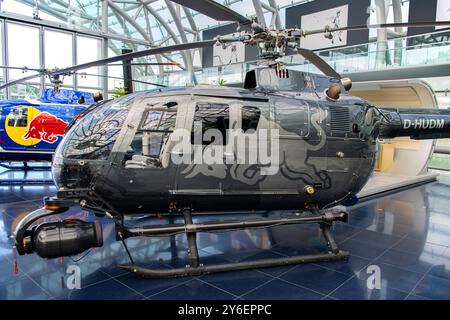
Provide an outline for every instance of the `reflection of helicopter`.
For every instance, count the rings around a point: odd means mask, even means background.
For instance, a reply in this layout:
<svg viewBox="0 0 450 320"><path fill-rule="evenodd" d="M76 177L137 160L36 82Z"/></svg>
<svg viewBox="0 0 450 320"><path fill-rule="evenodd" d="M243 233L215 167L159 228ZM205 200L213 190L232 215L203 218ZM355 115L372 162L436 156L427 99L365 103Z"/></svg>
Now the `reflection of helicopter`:
<svg viewBox="0 0 450 320"><path fill-rule="evenodd" d="M367 181L374 168L377 138L410 137L416 139L450 138L450 112L441 110L380 109L359 98L347 95L351 84L311 51L298 48L300 37L323 32L327 36L338 30L327 27L322 30L308 31L295 29L269 30L210 0L194 1L175 0L181 4L217 19L237 21L245 30L238 37L217 39L146 50L59 70L55 74L68 74L77 70L147 55L241 41L248 45L258 45L265 66L248 72L242 89L201 86L136 93L104 104L88 113L70 130L56 152L52 169L58 192L56 198L46 198L44 207L29 214L18 225L14 233L16 248L20 254L35 252L47 258L76 254L89 248L102 245L101 223L73 220L32 225L41 218L63 212L73 206L81 206L115 220L117 240L121 240L128 252L124 239L136 236L161 236L182 233L187 234L190 260L188 267L165 270L154 270L136 266L130 253L131 265L122 267L145 277L177 276L329 260L347 259L348 253L339 250L331 234L331 226L334 221L346 221L347 213L327 210L339 204L355 204L357 194ZM205 266L199 262L196 238L198 232L272 226L298 223L318 223L327 242L328 253ZM244 211L262 210L300 210L289 217L193 223L192 212ZM184 224L155 225L128 228L123 221L126 214L160 213L183 214ZM295 49L323 72L324 76L285 69L277 60L289 49ZM354 26L339 29L347 30L362 29L368 26ZM406 25L418 26L450 23L441 22Z"/></svg>

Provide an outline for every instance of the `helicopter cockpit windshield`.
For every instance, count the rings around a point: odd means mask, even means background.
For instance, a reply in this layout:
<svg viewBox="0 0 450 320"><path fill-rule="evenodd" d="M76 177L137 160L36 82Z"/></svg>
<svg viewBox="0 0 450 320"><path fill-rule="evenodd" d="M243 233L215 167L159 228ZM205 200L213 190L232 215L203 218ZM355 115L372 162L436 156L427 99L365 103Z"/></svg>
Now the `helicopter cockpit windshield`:
<svg viewBox="0 0 450 320"><path fill-rule="evenodd" d="M55 157L62 157L68 159L101 160L107 160L124 122L128 115L131 106L136 99L140 97L140 94L136 95L128 95L111 101L87 114L67 133L62 145L56 152Z"/></svg>

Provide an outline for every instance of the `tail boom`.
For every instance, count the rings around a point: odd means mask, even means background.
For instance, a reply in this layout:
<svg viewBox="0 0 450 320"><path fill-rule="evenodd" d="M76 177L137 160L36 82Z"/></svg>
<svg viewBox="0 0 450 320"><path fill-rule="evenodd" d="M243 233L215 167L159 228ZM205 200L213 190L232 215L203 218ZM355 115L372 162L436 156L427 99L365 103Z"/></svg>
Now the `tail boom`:
<svg viewBox="0 0 450 320"><path fill-rule="evenodd" d="M380 113L380 117L379 138L409 137L416 140L431 139L437 139L450 138L450 110L428 109L378 109Z"/></svg>

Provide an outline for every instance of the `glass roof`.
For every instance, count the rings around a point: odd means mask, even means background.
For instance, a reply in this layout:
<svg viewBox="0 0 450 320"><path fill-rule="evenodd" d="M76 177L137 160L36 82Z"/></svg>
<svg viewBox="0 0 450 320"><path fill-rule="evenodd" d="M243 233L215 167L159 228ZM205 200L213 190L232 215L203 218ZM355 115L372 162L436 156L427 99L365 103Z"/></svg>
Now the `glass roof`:
<svg viewBox="0 0 450 320"><path fill-rule="evenodd" d="M110 47L115 54L119 53L118 48L125 47L135 50L146 48L142 43L148 43L148 46L162 46L185 42L189 42L201 40L202 30L215 27L225 22L219 22L204 15L181 6L168 0L107 0L108 8L108 34L122 36L131 39L119 45L115 42L111 42ZM86 29L100 33L102 29L102 0L7 0L0 3L0 7L3 12L23 15L61 23L81 29ZM255 6L261 6L264 16L266 25L271 25L275 20L277 14L279 24L284 25L285 8L297 4L311 1L313 0L221 0L216 1L248 17L257 16ZM172 60L184 64L181 53L172 53L162 56L164 61ZM200 67L200 53L194 53L193 67ZM148 60L156 60L155 56Z"/></svg>
<svg viewBox="0 0 450 320"><path fill-rule="evenodd" d="M99 36L109 38L109 44L108 56L120 55L125 48L137 51L152 47L159 47L202 40L202 30L229 23L218 21L168 0L0 0L0 13L16 15L27 18L32 18L56 22L70 29L81 30L86 30ZM264 20L265 25L281 28L285 25L285 12L287 8L315 0L214 0L247 17L257 17L259 21ZM185 70L197 70L202 68L201 51L197 49L190 52L181 52L177 51L160 55L136 59L136 62L176 62ZM139 66L132 67L136 76L151 75L156 75L182 71L178 66L152 66L143 67ZM407 21L409 2L405 0L401 3L404 8L402 21ZM377 19L373 8L375 1L371 0L371 6L370 23L376 23ZM391 7L387 12L387 22L393 22L393 11ZM377 37L377 30L373 29L370 33L370 37ZM107 25L104 27L105 14L107 14ZM392 6L391 1L386 0L386 4ZM263 14L264 18L258 17L258 12ZM121 68L111 66L112 70Z"/></svg>

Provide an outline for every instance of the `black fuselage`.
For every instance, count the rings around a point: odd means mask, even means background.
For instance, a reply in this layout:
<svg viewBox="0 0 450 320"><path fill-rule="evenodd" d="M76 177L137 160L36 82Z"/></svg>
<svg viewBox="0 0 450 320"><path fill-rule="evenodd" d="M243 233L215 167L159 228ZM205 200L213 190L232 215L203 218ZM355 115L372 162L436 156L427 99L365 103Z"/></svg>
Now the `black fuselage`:
<svg viewBox="0 0 450 320"><path fill-rule="evenodd" d="M270 90L266 88L236 89L221 87L200 87L142 93L111 102L121 106L112 106L106 113L86 116L68 133L53 163L53 172L60 191L59 197L77 197L89 200L84 194L89 190L118 211L124 213L151 213L172 211L188 206L197 211L269 210L274 209L300 209L312 203L321 208L351 200L365 184L372 172L376 155L376 140L364 126L366 110L370 106L364 100L344 94L336 101L327 98L325 92L328 86L337 81L324 77L300 72L278 81L296 81L294 90ZM253 129L254 134L265 130L269 135L266 142L275 138L270 134L276 130L279 134L279 151L274 171L267 173L261 171L269 165L260 163L239 163L236 152L226 152L227 142L222 143L224 158L230 158L228 163L214 164L190 163L174 164L170 156L174 153L166 139L163 147L153 155L146 147L136 147L147 140L162 133L168 137L173 131L165 131L145 126L150 113L160 115L164 122L169 112L172 118L171 129L185 129L188 135L193 135L194 123L199 121L223 131L230 128ZM250 153L258 151L249 144L245 148ZM204 150L208 148L207 144L198 143L197 147ZM120 114L111 115L111 109L121 109ZM111 141L100 141L106 135L112 135Z"/></svg>

